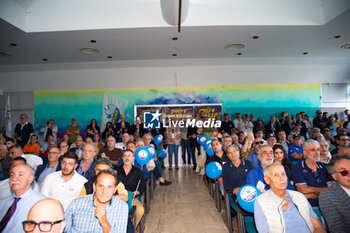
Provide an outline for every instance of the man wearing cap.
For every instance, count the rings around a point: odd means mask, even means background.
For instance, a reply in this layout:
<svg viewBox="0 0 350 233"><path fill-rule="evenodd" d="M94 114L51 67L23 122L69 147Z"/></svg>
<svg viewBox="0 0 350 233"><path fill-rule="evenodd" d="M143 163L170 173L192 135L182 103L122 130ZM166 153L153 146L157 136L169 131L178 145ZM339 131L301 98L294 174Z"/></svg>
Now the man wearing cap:
<svg viewBox="0 0 350 233"><path fill-rule="evenodd" d="M296 191L286 190L288 181L283 165L276 163L274 163L265 167L263 172L265 181L271 188L270 190L257 197L257 198L254 204L254 218L258 232L280 233L281 232L326 232L304 195Z"/></svg>
<svg viewBox="0 0 350 233"><path fill-rule="evenodd" d="M301 141L301 137L300 134L294 134L293 137L293 144L289 146L288 151L288 156L291 162L294 164L301 162L304 156L303 153L303 149Z"/></svg>

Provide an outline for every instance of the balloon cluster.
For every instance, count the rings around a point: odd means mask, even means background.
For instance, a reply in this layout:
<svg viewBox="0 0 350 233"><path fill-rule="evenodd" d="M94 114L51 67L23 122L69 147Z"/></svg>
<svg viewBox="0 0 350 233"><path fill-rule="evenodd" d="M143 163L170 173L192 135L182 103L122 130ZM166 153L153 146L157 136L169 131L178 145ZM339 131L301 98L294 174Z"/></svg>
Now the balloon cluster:
<svg viewBox="0 0 350 233"><path fill-rule="evenodd" d="M206 152L210 157L214 155L214 152L211 145L212 140L211 138L207 138L207 137L203 135L199 135L198 137L197 135L197 142L204 147Z"/></svg>
<svg viewBox="0 0 350 233"><path fill-rule="evenodd" d="M156 152L154 148L154 147L149 146L151 147L141 147L136 150L135 154L135 158L136 162L142 166L143 165L147 164L150 159L154 158ZM160 134L154 137L154 142L157 146L160 145L163 139L163 136ZM161 158L165 158L166 156L166 152L163 150L165 149L159 149L157 152L159 157Z"/></svg>

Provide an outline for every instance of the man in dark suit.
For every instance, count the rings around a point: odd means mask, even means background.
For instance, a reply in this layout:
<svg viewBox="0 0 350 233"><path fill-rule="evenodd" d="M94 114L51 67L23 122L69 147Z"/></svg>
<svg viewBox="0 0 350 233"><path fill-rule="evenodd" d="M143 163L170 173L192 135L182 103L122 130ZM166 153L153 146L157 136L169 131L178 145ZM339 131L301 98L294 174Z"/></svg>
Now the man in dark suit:
<svg viewBox="0 0 350 233"><path fill-rule="evenodd" d="M121 140L121 136L126 132L129 133L130 123L129 123L125 121L126 119L125 115L121 114L120 117L120 122L119 122L116 124L115 133L117 141L118 142L122 141Z"/></svg>

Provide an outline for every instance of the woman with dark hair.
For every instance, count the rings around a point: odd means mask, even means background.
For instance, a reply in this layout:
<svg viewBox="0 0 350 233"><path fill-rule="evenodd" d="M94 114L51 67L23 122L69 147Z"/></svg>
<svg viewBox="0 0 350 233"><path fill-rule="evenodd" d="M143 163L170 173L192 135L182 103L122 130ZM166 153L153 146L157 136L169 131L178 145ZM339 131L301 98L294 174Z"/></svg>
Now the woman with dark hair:
<svg viewBox="0 0 350 233"><path fill-rule="evenodd" d="M106 143L106 141L107 137L111 135L114 136L115 136L115 130L113 125L112 122L108 122L107 121L106 126L103 132L102 137L103 142Z"/></svg>
<svg viewBox="0 0 350 233"><path fill-rule="evenodd" d="M87 135L87 137L93 138L95 134L99 134L100 133L100 129L97 125L97 121L96 119L92 119L90 122L90 126L89 124L86 129Z"/></svg>
<svg viewBox="0 0 350 233"><path fill-rule="evenodd" d="M258 118L255 125L254 124L253 132L255 133L261 130L265 135L265 129L266 127L264 122L262 118Z"/></svg>
<svg viewBox="0 0 350 233"><path fill-rule="evenodd" d="M291 166L292 165L289 159L288 158L287 152L285 151L283 146L280 144L278 143L273 146L274 158L274 162L282 164L285 169L286 173L287 176L291 183L292 183Z"/></svg>

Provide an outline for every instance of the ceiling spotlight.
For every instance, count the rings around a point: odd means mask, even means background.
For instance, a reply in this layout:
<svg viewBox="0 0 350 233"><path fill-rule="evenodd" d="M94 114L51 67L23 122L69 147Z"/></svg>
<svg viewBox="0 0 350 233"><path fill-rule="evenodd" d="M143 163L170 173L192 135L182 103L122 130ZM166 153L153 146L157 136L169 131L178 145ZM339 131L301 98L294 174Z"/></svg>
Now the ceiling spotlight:
<svg viewBox="0 0 350 233"><path fill-rule="evenodd" d="M0 57L9 57L12 55L6 52L0 52Z"/></svg>
<svg viewBox="0 0 350 233"><path fill-rule="evenodd" d="M89 42L93 43L96 43L96 40L92 40Z"/></svg>
<svg viewBox="0 0 350 233"><path fill-rule="evenodd" d="M246 47L246 45L244 44L229 44L231 45L226 45L225 48L229 50L241 49L242 48Z"/></svg>
<svg viewBox="0 0 350 233"><path fill-rule="evenodd" d="M259 39L259 36L254 36L251 38L255 39Z"/></svg>
<svg viewBox="0 0 350 233"><path fill-rule="evenodd" d="M241 56L243 54L241 53L237 53L238 56Z"/></svg>
<svg viewBox="0 0 350 233"><path fill-rule="evenodd" d="M338 35L334 36L335 39L337 39L341 38L341 35Z"/></svg>
<svg viewBox="0 0 350 233"><path fill-rule="evenodd" d="M176 57L178 55L175 53L171 55L174 57Z"/></svg>
<svg viewBox="0 0 350 233"><path fill-rule="evenodd" d="M11 43L10 46L15 47L18 45L15 43Z"/></svg>
<svg viewBox="0 0 350 233"><path fill-rule="evenodd" d="M81 53L88 54L98 54L100 51L98 49L94 48L81 48L80 51Z"/></svg>
<svg viewBox="0 0 350 233"><path fill-rule="evenodd" d="M111 56L106 57L109 59L110 59L114 58Z"/></svg>
<svg viewBox="0 0 350 233"><path fill-rule="evenodd" d="M308 55L310 53L306 52L301 53L304 55Z"/></svg>
<svg viewBox="0 0 350 233"><path fill-rule="evenodd" d="M173 42L174 41L178 40L178 37L172 37Z"/></svg>
<svg viewBox="0 0 350 233"><path fill-rule="evenodd" d="M49 60L47 58L43 58L42 61L46 61L45 62Z"/></svg>
<svg viewBox="0 0 350 233"><path fill-rule="evenodd" d="M341 48L346 49L350 49L350 43L348 44L342 45Z"/></svg>

